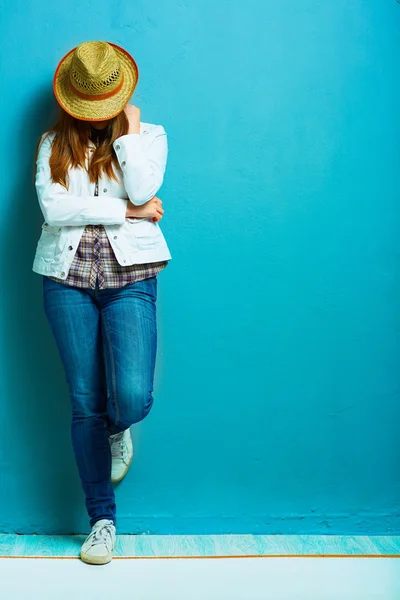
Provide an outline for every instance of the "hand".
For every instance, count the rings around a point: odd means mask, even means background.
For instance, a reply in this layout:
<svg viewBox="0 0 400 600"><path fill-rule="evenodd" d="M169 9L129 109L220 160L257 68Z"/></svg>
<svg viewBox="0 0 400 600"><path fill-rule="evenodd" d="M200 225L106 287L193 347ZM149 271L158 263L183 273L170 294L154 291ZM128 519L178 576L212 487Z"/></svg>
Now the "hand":
<svg viewBox="0 0 400 600"><path fill-rule="evenodd" d="M128 103L124 108L127 117L129 122L129 127L128 134L135 133L140 133L140 109L133 105Z"/></svg>
<svg viewBox="0 0 400 600"><path fill-rule="evenodd" d="M127 206L126 217L147 218L151 218L155 222L160 221L165 210L162 207L162 200L155 196L146 203L140 206L135 206L129 200Z"/></svg>

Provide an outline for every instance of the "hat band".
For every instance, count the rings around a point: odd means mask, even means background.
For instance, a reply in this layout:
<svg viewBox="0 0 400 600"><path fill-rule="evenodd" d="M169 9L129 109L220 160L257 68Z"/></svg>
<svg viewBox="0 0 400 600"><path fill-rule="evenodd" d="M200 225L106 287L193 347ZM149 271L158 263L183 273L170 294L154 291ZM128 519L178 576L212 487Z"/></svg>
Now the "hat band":
<svg viewBox="0 0 400 600"><path fill-rule="evenodd" d="M119 85L113 90L104 94L92 95L84 93L76 89L73 85L70 79L70 84L73 91L76 95L83 99L92 100L96 101L97 100L103 100L113 96L121 90L124 80L124 74L122 71L121 77L121 81Z"/></svg>

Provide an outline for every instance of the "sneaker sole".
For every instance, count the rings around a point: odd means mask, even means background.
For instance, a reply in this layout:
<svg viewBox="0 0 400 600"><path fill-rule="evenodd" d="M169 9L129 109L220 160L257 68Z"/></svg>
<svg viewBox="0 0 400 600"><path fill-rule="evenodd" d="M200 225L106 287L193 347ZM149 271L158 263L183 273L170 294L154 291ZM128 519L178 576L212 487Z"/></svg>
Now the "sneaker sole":
<svg viewBox="0 0 400 600"><path fill-rule="evenodd" d="M82 561L88 564L105 564L109 563L112 559L113 555L113 553L109 553L108 555L102 556L92 556L88 555L81 551L80 556L80 557Z"/></svg>
<svg viewBox="0 0 400 600"><path fill-rule="evenodd" d="M112 478L111 476L111 481L115 483L121 481L125 476L127 472L128 471L133 459L133 452L132 454L129 462L126 466L126 468L121 476L117 478Z"/></svg>

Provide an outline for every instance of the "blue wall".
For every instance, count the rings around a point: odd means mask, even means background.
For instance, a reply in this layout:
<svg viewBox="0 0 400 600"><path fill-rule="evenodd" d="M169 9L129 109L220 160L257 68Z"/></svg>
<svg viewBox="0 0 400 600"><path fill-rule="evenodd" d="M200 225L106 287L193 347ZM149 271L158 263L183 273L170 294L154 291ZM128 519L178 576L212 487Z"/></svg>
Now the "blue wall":
<svg viewBox="0 0 400 600"><path fill-rule="evenodd" d="M68 4L39 2L9 3L3 8L2 79L11 89L2 99L3 130L1 250L2 262L1 460L0 531L51 533L87 531L88 523L70 440L70 405L63 370L42 308L41 277L30 270L42 220L32 182L32 164L36 139L52 122L56 107L51 85L54 70L61 56L84 40L103 39L121 44L137 58L141 79L132 101L140 107L143 121L163 124L169 136L169 164L161 196L165 212L161 225L174 258L160 278L158 308L159 344L154 406L149 418L132 428L137 454L128 476L116 488L120 532L179 533L400 532L399 511L399 184L399 97L400 5L394 0L341 0L337 2L283 0L148 2L72 1Z"/></svg>

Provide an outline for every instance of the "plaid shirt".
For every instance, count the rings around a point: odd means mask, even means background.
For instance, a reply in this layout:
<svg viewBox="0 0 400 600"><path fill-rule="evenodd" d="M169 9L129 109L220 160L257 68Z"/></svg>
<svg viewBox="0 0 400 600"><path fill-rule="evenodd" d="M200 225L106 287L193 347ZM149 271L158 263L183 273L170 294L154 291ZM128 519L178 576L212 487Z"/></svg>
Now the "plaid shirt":
<svg viewBox="0 0 400 600"><path fill-rule="evenodd" d="M86 225L66 279L62 279L52 276L48 277L61 283L78 287L95 288L97 283L99 289L122 287L135 281L153 277L168 265L168 260L157 262L123 266L118 263L103 225L91 225ZM93 138L97 141L103 130L95 130ZM95 195L98 195L98 184L95 188Z"/></svg>

